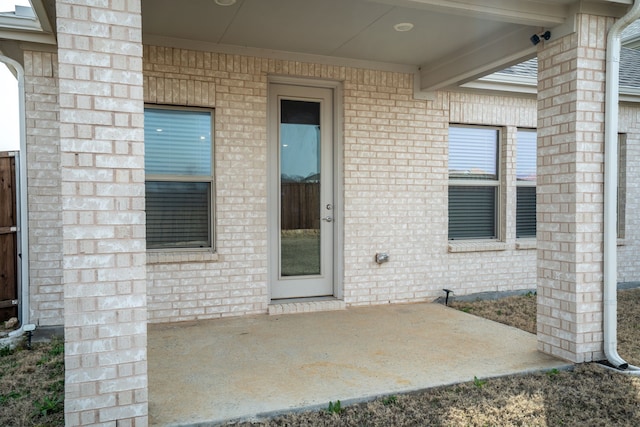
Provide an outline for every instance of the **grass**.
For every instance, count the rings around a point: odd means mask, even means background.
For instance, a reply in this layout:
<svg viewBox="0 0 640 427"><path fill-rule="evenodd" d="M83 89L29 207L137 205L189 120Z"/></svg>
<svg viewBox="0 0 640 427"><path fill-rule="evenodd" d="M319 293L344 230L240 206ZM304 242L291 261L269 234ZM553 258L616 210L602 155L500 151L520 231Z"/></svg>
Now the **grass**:
<svg viewBox="0 0 640 427"><path fill-rule="evenodd" d="M27 349L23 344L11 350L6 347L0 350L0 426L26 427L30 426L47 427L60 426L64 425L64 343L60 340L55 339L50 342L34 344L31 349Z"/></svg>
<svg viewBox="0 0 640 427"><path fill-rule="evenodd" d="M531 292L521 296L508 297L495 300L489 300L469 302L455 302L449 303L451 307L471 314L515 327L534 334L536 333L536 295Z"/></svg>
<svg viewBox="0 0 640 427"><path fill-rule="evenodd" d="M627 376L607 370L594 363L577 365L572 371L552 370L545 372L496 378L474 378L465 383L420 391L415 393L387 396L369 402L341 407L341 413L331 413L327 410L292 413L269 419L232 424L239 426L452 426L640 426L640 377ZM492 301L457 302L451 305L458 309L535 333L536 296L531 294ZM628 362L637 365L640 360L640 289L618 292L618 305L619 321L618 330L619 352Z"/></svg>
<svg viewBox="0 0 640 427"><path fill-rule="evenodd" d="M320 235L312 230L290 230L281 232L281 248L282 252L281 259L281 268L283 276L311 275L320 273Z"/></svg>

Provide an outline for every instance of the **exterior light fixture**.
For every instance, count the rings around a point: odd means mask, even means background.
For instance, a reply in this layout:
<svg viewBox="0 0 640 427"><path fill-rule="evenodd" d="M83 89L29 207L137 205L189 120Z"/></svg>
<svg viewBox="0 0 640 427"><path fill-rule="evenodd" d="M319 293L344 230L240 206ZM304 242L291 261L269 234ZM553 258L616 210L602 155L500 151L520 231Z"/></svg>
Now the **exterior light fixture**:
<svg viewBox="0 0 640 427"><path fill-rule="evenodd" d="M222 6L230 6L236 3L236 0L214 0L217 5Z"/></svg>
<svg viewBox="0 0 640 427"><path fill-rule="evenodd" d="M409 23L397 23L399 24L395 24L393 28L396 30L394 31L403 32L407 32L413 29L414 25L415 24Z"/></svg>
<svg viewBox="0 0 640 427"><path fill-rule="evenodd" d="M551 36L551 32L548 30L543 33L539 34L535 34L530 37L530 41L531 41L533 45L536 45L542 40L540 39L549 40Z"/></svg>

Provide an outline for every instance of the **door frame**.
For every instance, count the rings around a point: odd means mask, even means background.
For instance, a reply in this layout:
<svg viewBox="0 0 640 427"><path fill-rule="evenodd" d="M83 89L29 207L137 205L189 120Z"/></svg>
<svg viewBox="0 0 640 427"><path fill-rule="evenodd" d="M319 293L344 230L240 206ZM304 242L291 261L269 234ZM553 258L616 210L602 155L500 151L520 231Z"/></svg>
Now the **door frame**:
<svg viewBox="0 0 640 427"><path fill-rule="evenodd" d="M271 96L271 86L275 84L280 85L299 86L311 88L324 88L333 90L333 170L333 192L334 196L333 221L333 298L343 299L344 239L344 222L343 215L344 209L343 162L343 117L342 102L343 96L341 83L336 81L300 78L284 76L268 76L268 96ZM267 245L268 249L267 254L268 286L269 298L271 302L271 291L272 283L278 279L278 253L269 249L277 246L277 233L272 228L272 224L277 224L279 200L278 185L273 170L279 165L277 145L272 142L273 128L276 118L277 111L272 111L267 102L267 109L267 222L268 226Z"/></svg>

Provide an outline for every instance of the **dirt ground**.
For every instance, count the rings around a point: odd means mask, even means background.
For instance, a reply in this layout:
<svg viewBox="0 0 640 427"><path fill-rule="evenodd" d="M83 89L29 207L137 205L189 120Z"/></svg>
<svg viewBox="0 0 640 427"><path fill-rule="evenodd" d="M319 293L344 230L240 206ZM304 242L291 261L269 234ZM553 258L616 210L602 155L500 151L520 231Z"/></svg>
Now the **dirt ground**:
<svg viewBox="0 0 640 427"><path fill-rule="evenodd" d="M343 407L332 401L332 412L325 410L289 414L267 420L230 424L239 426L512 426L640 426L640 378L616 373L595 364L581 364L571 371L552 371L498 378L477 378L465 383L408 394L385 396L374 401ZM64 367L63 363L64 349L62 342L54 341L46 344L36 344L32 350L21 348L14 350L0 349L0 426L63 426ZM454 302L452 308L508 324L531 332L535 331L536 295L529 294L492 301ZM618 339L620 355L632 364L640 364L640 289L618 292Z"/></svg>
<svg viewBox="0 0 640 427"><path fill-rule="evenodd" d="M466 383L431 389L404 395L390 395L370 402L344 407L324 410L289 414L267 420L228 424L242 427L253 426L636 426L640 425L640 377L618 374L593 363L577 365L573 371L554 371L487 379L475 379ZM459 302L451 304L454 308L514 326L535 333L536 295L530 294L491 301ZM640 362L640 289L618 292L619 319L618 336L620 355L633 364Z"/></svg>

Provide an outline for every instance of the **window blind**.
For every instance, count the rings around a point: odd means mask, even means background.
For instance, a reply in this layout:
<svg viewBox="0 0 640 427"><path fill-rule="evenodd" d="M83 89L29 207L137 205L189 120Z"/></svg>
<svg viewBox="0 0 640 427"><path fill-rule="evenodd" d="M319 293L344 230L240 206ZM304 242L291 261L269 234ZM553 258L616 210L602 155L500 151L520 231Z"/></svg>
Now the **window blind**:
<svg viewBox="0 0 640 427"><path fill-rule="evenodd" d="M521 186L517 188L516 226L516 237L520 238L525 237L536 237L536 188L532 186Z"/></svg>
<svg viewBox="0 0 640 427"><path fill-rule="evenodd" d="M197 248L212 247L212 188L213 184L211 111L145 108L145 172L147 176L146 187L146 225L148 249L183 248Z"/></svg>
<svg viewBox="0 0 640 427"><path fill-rule="evenodd" d="M496 201L497 187L471 186L449 186L449 239L455 240L462 239L476 239L497 238L496 225Z"/></svg>
<svg viewBox="0 0 640 427"><path fill-rule="evenodd" d="M536 181L537 144L537 135L535 131L525 130L519 130L517 133L517 142L516 149L517 153L516 160L516 176L518 181Z"/></svg>
<svg viewBox="0 0 640 427"><path fill-rule="evenodd" d="M498 167L498 154L499 132L496 128L450 126L449 131L449 219L449 239L453 240L470 239L497 239ZM472 185L464 184L473 180L477 182Z"/></svg>
<svg viewBox="0 0 640 427"><path fill-rule="evenodd" d="M627 134L618 134L618 177L616 213L617 215L617 237L621 239L625 238L626 220L626 206L627 166Z"/></svg>
<svg viewBox="0 0 640 427"><path fill-rule="evenodd" d="M532 130L518 130L517 134L516 149L516 168L517 190L516 217L516 238L536 237L536 189L534 185L536 181L537 145L536 141L537 137L536 131Z"/></svg>
<svg viewBox="0 0 640 427"><path fill-rule="evenodd" d="M207 112L157 109L145 109L145 171L147 175L161 175L210 176L212 167L211 156L211 113Z"/></svg>
<svg viewBox="0 0 640 427"><path fill-rule="evenodd" d="M452 179L486 179L497 180L497 165L498 135L498 130L490 128L468 127L458 127L452 126L449 130L449 177Z"/></svg>
<svg viewBox="0 0 640 427"><path fill-rule="evenodd" d="M147 248L152 249L187 247L194 248L211 246L209 229L210 195L210 184L201 182L162 182L146 181L146 211Z"/></svg>

